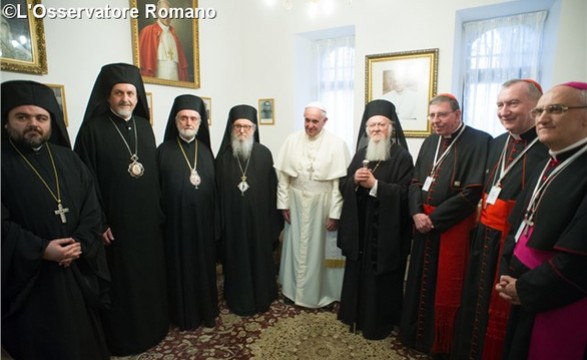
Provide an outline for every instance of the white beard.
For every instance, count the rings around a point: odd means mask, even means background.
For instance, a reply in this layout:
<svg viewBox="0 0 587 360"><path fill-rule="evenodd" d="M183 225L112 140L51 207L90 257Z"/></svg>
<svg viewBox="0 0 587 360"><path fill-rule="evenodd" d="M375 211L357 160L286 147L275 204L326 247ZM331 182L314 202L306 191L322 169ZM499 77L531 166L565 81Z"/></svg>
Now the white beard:
<svg viewBox="0 0 587 360"><path fill-rule="evenodd" d="M187 141L190 141L197 135L198 129L179 129L178 132L179 130L180 137Z"/></svg>
<svg viewBox="0 0 587 360"><path fill-rule="evenodd" d="M253 136L251 136L241 142L236 136L232 135L232 142L231 142L233 153L234 158L240 158L244 160L248 160L252 151L254 141Z"/></svg>
<svg viewBox="0 0 587 360"><path fill-rule="evenodd" d="M391 145L391 141L389 137L382 140L377 143L370 139L367 148L366 159L370 161L384 161L390 159L390 154L389 150Z"/></svg>
<svg viewBox="0 0 587 360"><path fill-rule="evenodd" d="M128 120L132 117L134 109L128 109L120 107L116 108L118 109L111 108L111 109L115 114L123 119Z"/></svg>

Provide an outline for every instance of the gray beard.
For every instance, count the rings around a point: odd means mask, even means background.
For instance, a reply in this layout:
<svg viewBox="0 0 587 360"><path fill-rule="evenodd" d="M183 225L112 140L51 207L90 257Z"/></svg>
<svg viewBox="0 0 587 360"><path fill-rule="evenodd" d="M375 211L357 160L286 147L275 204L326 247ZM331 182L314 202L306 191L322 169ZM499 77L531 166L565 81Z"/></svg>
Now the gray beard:
<svg viewBox="0 0 587 360"><path fill-rule="evenodd" d="M182 138L187 141L190 141L197 135L198 129L182 129L178 130L179 133Z"/></svg>
<svg viewBox="0 0 587 360"><path fill-rule="evenodd" d="M123 119L127 120L131 118L133 113L133 110L129 110L119 109L116 110L112 108L111 109L115 114Z"/></svg>
<svg viewBox="0 0 587 360"><path fill-rule="evenodd" d="M366 159L370 161L384 161L390 159L390 154L389 150L392 143L390 138L385 138L387 139L382 140L377 143L370 139L367 146Z"/></svg>
<svg viewBox="0 0 587 360"><path fill-rule="evenodd" d="M254 140L252 136L242 142L237 138L233 135L231 144L232 146L233 156L244 160L248 160L252 151Z"/></svg>

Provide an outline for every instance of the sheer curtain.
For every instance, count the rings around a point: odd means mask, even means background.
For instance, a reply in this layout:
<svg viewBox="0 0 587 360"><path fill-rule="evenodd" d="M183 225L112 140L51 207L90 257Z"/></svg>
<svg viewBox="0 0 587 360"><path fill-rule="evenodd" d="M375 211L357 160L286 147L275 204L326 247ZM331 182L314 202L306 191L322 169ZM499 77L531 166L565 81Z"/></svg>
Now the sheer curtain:
<svg viewBox="0 0 587 360"><path fill-rule="evenodd" d="M495 136L504 132L503 128L496 117L496 99L502 83L512 78L529 78L540 82L541 73L540 64L542 49L543 30L547 14L547 10L485 20L463 23L463 39L465 46L465 67L463 81L463 118L466 123L478 129L483 130Z"/></svg>
<svg viewBox="0 0 587 360"><path fill-rule="evenodd" d="M353 117L355 53L354 36L348 36L335 38L315 40L317 60L317 98L328 110L328 121L325 127L330 131L342 138L350 148L354 144L353 133Z"/></svg>

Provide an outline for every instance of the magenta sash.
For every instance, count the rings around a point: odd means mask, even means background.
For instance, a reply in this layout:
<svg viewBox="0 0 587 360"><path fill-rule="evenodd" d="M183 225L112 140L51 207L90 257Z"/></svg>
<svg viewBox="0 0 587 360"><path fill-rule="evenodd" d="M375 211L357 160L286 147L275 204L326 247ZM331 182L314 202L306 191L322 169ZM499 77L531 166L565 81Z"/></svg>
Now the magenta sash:
<svg viewBox="0 0 587 360"><path fill-rule="evenodd" d="M529 350L529 360L582 360L587 348L587 296L580 300L567 306L543 312L537 313L534 322ZM522 234L513 254L528 268L533 269L551 259L557 253L554 251L545 251L533 249L526 245L532 234L533 228L530 228L526 235Z"/></svg>

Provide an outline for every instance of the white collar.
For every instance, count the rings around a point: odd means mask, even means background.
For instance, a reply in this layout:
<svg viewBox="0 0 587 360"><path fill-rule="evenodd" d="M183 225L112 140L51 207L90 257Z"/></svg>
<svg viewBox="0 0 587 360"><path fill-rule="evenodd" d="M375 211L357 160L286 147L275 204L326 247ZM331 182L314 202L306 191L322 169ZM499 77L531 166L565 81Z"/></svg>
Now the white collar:
<svg viewBox="0 0 587 360"><path fill-rule="evenodd" d="M178 135L180 139L181 139L187 143L190 143L196 139L196 136L192 137L191 139L187 139L185 138L180 134Z"/></svg>
<svg viewBox="0 0 587 360"><path fill-rule="evenodd" d="M557 154L558 155L566 152L579 147L585 144L587 144L587 137L586 137L563 149L555 151L551 150L549 150L549 154L554 158L556 159Z"/></svg>
<svg viewBox="0 0 587 360"><path fill-rule="evenodd" d="M110 107L111 112L117 117L122 119L121 116L117 113ZM132 115L127 118L124 118L123 120L127 122L132 118Z"/></svg>

